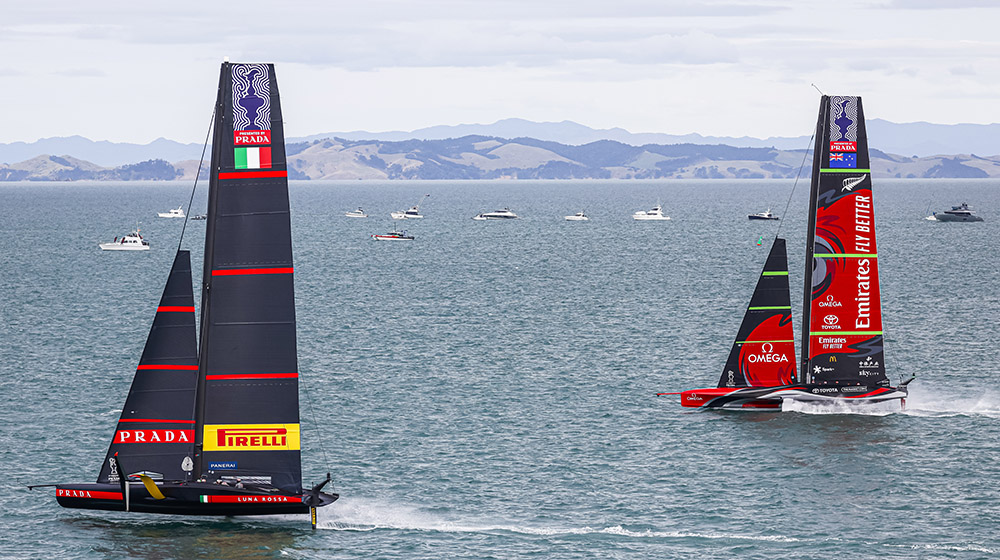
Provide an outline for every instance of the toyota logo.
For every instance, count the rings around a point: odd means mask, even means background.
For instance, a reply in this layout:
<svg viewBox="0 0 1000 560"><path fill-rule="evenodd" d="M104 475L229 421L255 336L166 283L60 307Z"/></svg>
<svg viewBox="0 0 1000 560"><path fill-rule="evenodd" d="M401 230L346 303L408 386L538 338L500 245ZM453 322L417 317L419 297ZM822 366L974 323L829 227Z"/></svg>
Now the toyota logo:
<svg viewBox="0 0 1000 560"><path fill-rule="evenodd" d="M835 315L828 315L824 317L824 321L826 325L835 325L839 323L839 318Z"/></svg>

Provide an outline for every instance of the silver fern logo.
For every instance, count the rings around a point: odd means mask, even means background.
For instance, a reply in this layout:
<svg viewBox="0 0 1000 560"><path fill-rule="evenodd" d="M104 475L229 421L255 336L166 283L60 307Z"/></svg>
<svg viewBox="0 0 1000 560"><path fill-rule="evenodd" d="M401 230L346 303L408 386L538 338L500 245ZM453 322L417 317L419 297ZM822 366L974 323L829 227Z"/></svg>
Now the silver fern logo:
<svg viewBox="0 0 1000 560"><path fill-rule="evenodd" d="M855 187L862 183L866 179L865 175L857 177L851 177L844 179L842 183L843 186L842 191L851 191Z"/></svg>

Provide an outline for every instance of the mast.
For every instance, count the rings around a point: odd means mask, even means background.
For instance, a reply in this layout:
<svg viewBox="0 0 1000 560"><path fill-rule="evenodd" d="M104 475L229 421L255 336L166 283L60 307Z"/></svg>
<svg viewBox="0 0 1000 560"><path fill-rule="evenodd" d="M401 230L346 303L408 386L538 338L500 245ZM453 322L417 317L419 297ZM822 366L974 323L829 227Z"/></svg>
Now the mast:
<svg viewBox="0 0 1000 560"><path fill-rule="evenodd" d="M816 225L816 210L820 176L821 160L823 152L824 132L827 128L825 124L825 116L829 114L829 96L822 94L817 123L813 152L807 232L806 237L805 268L804 276L801 351L800 369L800 382L811 383L812 376L809 369L810 341L809 332L812 283L814 264L813 259L815 240L813 233Z"/></svg>
<svg viewBox="0 0 1000 560"><path fill-rule="evenodd" d="M194 471L199 474L204 472L202 457L206 383L204 372L206 370L208 357L206 353L208 329L204 328L210 321L209 293L212 279L211 270L214 254L214 241L217 224L216 215L218 204L218 179L221 168L221 156L223 143L221 138L222 122L225 113L223 89L230 63L225 61L221 67L219 84L214 111L211 160L210 159L208 203L206 218L206 235L203 266L199 345L200 351L199 358L200 368L196 399L196 431Z"/></svg>

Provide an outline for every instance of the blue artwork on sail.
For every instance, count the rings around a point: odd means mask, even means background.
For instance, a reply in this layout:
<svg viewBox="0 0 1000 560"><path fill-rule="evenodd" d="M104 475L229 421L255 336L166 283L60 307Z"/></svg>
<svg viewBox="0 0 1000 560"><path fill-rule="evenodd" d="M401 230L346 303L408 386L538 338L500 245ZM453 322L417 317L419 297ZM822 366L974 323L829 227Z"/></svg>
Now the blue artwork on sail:
<svg viewBox="0 0 1000 560"><path fill-rule="evenodd" d="M232 69L232 80L234 131L245 131L249 130L270 131L270 87L267 67L263 64L233 64Z"/></svg>
<svg viewBox="0 0 1000 560"><path fill-rule="evenodd" d="M858 134L858 116L857 97L851 96L836 96L831 98L830 109L830 142L843 141L856 142Z"/></svg>
<svg viewBox="0 0 1000 560"><path fill-rule="evenodd" d="M829 168L857 168L857 154L853 153L830 153Z"/></svg>

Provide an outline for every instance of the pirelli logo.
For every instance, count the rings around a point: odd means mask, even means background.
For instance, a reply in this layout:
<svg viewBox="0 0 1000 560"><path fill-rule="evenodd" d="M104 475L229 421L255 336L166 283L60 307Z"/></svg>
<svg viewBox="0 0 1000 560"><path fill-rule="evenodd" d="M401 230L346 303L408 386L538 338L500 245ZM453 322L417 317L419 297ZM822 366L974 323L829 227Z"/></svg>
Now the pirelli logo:
<svg viewBox="0 0 1000 560"><path fill-rule="evenodd" d="M299 424L242 424L240 425L204 425L203 447L204 451L269 451L300 450Z"/></svg>

